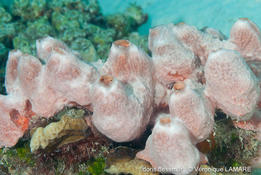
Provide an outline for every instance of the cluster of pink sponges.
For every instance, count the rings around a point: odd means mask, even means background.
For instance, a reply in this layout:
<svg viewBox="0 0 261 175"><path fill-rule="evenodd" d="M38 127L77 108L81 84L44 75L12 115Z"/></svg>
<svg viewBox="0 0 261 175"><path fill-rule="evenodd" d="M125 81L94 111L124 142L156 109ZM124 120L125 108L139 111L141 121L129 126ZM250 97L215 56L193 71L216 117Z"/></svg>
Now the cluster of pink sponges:
<svg viewBox="0 0 261 175"><path fill-rule="evenodd" d="M157 119L151 135L147 141L145 149L137 154L138 157L147 160L156 168L165 168L168 172L178 174L191 174L199 164L207 161L206 157L198 151L195 145L200 142L207 139L213 130L214 118L214 113L215 109L220 109L227 114L238 121L243 120L249 120L249 124L237 124L237 126L244 127L248 126L255 129L260 127L260 123L251 127L251 118L257 122L257 113L260 94L260 86L259 73L258 54L261 48L261 39L259 30L253 23L245 19L239 19L234 25L231 32L231 36L229 40L224 40L223 36L213 29L207 29L204 31L199 31L194 27L184 24L172 25L172 24L160 26L150 30L149 40L149 44L155 69L155 80L156 104L167 103L169 108L169 114L159 114L164 116ZM172 87L172 92L169 93L169 87Z"/></svg>
<svg viewBox="0 0 261 175"><path fill-rule="evenodd" d="M198 30L194 27L184 24L159 26L150 30L149 41L149 48L152 53L152 58L136 46L128 41L124 40L115 41L112 45L108 60L104 63L85 63L78 58L78 54L59 41L49 37L37 41L37 54L40 59L17 51L10 51L6 71L6 88L8 95L0 95L0 109L1 113L0 122L0 146L14 146L28 126L28 122L32 115L51 117L66 105L75 104L88 107L93 110L92 123L101 133L116 142L123 142L135 140L144 132L148 124L153 122L152 116L156 116L155 125L143 151L138 153L137 157L147 160L156 168L175 168L177 174L191 174L199 164L207 161L206 157L196 149L196 144L207 139L213 129L215 109L220 109L233 118L239 120L249 120L248 125L236 124L245 129L252 124L251 119L259 122L258 107L260 99L260 90L259 75L261 71L259 66L261 47L261 39L259 29L250 21L246 19L239 19L232 28L230 39L226 40L219 32L212 29ZM260 132L260 124L255 124L253 127Z"/></svg>
<svg viewBox="0 0 261 175"><path fill-rule="evenodd" d="M59 41L49 37L37 42L37 53L44 63L43 65L40 60L33 56L25 54L19 51L13 51L9 53L9 56L6 69L6 80L5 84L8 95L6 96L1 95L0 103L0 107L4 109L0 119L1 123L0 146L13 146L22 135L28 126L28 122L33 114L38 116L51 117L58 111L71 102L75 102L82 106L91 104L90 86L97 78L98 74L94 67L84 63L77 58L64 44ZM31 116L25 115L25 109L26 100L30 106ZM16 122L20 120L14 118L26 118L21 122ZM16 117L12 117L12 114L15 109L16 113Z"/></svg>

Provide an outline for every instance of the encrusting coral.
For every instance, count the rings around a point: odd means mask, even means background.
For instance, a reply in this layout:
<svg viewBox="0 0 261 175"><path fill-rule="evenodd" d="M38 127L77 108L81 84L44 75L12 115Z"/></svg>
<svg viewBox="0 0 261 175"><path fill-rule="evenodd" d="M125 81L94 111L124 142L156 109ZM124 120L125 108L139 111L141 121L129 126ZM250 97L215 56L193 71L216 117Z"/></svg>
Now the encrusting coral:
<svg viewBox="0 0 261 175"><path fill-rule="evenodd" d="M6 87L8 95L0 95L0 109L1 113L0 122L0 146L13 146L28 127L28 122L33 115L45 117L51 117L65 106L71 104L88 108L93 112L90 120L82 120L82 122L92 123L95 128L104 135L116 142L125 142L137 139L143 134L147 126L154 117L150 116L157 116L151 136L148 138L145 149L137 154L139 158L147 160L155 168L166 168L168 173L175 169L175 174L188 174L193 173L195 168L208 161L205 155L197 149L196 144L207 139L213 131L215 109L220 109L234 119L247 122L233 122L236 126L247 129L251 129L260 133L260 100L259 53L261 49L261 39L259 30L255 24L246 19L239 19L232 28L230 39L226 40L219 32L212 29L198 30L194 27L184 24L173 25L173 24L159 26L150 30L149 41L149 48L152 53L152 58L132 43L126 40L118 40L113 43L107 60L103 65L101 61L86 63L78 59L78 53L69 49L65 44L53 38L49 37L37 41L37 56L41 59L25 54L18 50L10 52L6 69ZM169 112L161 114L154 114L164 107L169 107Z"/></svg>

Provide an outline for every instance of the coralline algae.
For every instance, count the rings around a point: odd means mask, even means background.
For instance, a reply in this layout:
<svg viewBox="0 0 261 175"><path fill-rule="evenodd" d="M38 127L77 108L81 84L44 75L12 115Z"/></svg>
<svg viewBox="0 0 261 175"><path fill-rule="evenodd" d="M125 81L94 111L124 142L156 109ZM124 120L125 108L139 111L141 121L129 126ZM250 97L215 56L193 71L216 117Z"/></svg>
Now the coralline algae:
<svg viewBox="0 0 261 175"><path fill-rule="evenodd" d="M137 156L150 162L155 169L160 167L182 169L175 174L186 174L193 173L192 168L207 162L207 158L196 148L196 144L208 138L213 130L215 109L220 109L234 119L250 121L259 117L256 113L259 109L260 91L260 82L257 71L252 68L258 68L258 53L261 39L259 29L251 21L244 19L239 19L232 28L230 39L226 40L215 29L200 31L193 27L185 24L159 26L150 30L149 47L152 53L152 58L132 43L126 40L118 40L113 43L107 60L104 64L100 62L92 62L88 64L80 60L77 53L70 50L65 44L51 37L47 37L37 42L37 55L42 61L35 57L25 54L20 51L13 51L9 53L6 71L6 85L8 96L1 95L0 102L1 115L0 120L0 146L13 146L23 134L27 127L26 121L30 120L31 114L46 117L51 117L65 106L71 104L82 106L88 106L93 112L90 122L104 135L116 142L125 142L137 139L143 134L153 115L158 116L151 135L147 141L145 149L137 154ZM161 114L154 114L164 107L169 107L169 112ZM248 123L237 126L248 129ZM260 132L259 124L255 124L255 130ZM32 105L28 108L28 104Z"/></svg>

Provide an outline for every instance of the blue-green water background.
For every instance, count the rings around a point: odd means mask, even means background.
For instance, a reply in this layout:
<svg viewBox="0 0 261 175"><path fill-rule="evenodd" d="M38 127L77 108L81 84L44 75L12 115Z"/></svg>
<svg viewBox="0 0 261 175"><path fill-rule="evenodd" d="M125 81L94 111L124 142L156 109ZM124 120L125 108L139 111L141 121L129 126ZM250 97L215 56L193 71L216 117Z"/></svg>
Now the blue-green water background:
<svg viewBox="0 0 261 175"><path fill-rule="evenodd" d="M230 29L232 25L237 19L242 17L246 17L250 19L255 22L259 26L261 26L261 0L99 0L100 5L104 14L111 14L117 12L122 12L127 7L129 3L135 3L141 6L144 10L149 15L149 19L146 24L145 24L138 29L141 34L147 34L149 29L150 28L157 25L162 24L173 22L175 23L180 22L185 22L191 25L197 26L198 28L202 28L206 26L211 27L217 29L221 31L228 36ZM1 3L7 4L12 2L12 0L0 0Z"/></svg>
<svg viewBox="0 0 261 175"><path fill-rule="evenodd" d="M261 26L261 0L113 0L115 1L107 0L100 0L100 4L104 13L106 14L124 10L128 3L134 2L142 6L145 12L149 13L149 18L148 22L139 29L139 33L147 33L149 28L156 25L169 23L172 22L176 23L179 22L183 22L202 28L206 26L211 27L217 29L221 31L228 36L230 29L232 25L237 19L242 17L246 17L250 19L260 26Z"/></svg>

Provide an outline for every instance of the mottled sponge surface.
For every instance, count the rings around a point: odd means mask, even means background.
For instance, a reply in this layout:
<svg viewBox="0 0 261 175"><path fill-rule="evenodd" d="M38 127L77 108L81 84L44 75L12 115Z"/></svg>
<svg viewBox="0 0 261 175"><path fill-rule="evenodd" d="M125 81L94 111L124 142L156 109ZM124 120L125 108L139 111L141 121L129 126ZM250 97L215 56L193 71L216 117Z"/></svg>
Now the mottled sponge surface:
<svg viewBox="0 0 261 175"><path fill-rule="evenodd" d="M49 58L46 64L46 68L44 76L45 80L44 80L48 85L50 87L55 91L67 97L67 100L76 102L81 105L87 105L91 103L90 94L91 84L95 82L98 77L95 68L87 64L85 64L80 60L72 52L59 48L55 48Z"/></svg>
<svg viewBox="0 0 261 175"><path fill-rule="evenodd" d="M260 94L260 90L257 78L248 66L244 59L236 51L226 50L221 50L211 54L209 57L205 67L206 87L205 92L210 98L212 101L216 103L217 107L221 109L226 113L232 117L242 120L246 120L252 117L255 108Z"/></svg>
<svg viewBox="0 0 261 175"><path fill-rule="evenodd" d="M189 132L182 121L178 118L165 114L161 114L158 119L153 129L152 133L147 140L145 150L139 152L136 156L139 158L146 160L151 163L154 168L163 168L165 172L173 173L179 175L183 175L191 173L194 169L199 164L200 160L200 154L196 147L192 144Z"/></svg>
<svg viewBox="0 0 261 175"><path fill-rule="evenodd" d="M199 31L196 27L188 25L184 23L180 23L176 25L172 27L172 29L175 35L183 45L191 50L194 54L194 55L198 57L202 65L205 65L206 62L210 53L214 52L222 48L233 49L236 47L231 43L225 40L224 39L221 33L213 29L205 28L205 32Z"/></svg>
<svg viewBox="0 0 261 175"><path fill-rule="evenodd" d="M212 132L214 123L214 110L209 100L204 95L202 89L196 89L193 87L193 83L197 83L187 79L184 83L185 88L182 85L182 89L178 89L170 96L169 107L171 115L181 119L190 132L194 138L196 143L200 142L208 138L209 134ZM178 85L174 85L175 88Z"/></svg>
<svg viewBox="0 0 261 175"><path fill-rule="evenodd" d="M140 78L144 79L147 83L151 86L152 77L153 69L152 70L153 64L151 58L141 49L137 47L137 46L126 40L120 40L113 42L110 51L109 56L103 67L101 71L102 74L110 74L120 80L120 81L127 82L135 81L135 79Z"/></svg>
<svg viewBox="0 0 261 175"><path fill-rule="evenodd" d="M149 48L152 53L152 58L154 63L155 69L155 76L159 82L165 85L169 84L175 81L182 80L186 78L191 74L195 67L196 57L195 59L194 53L184 46L177 38L174 34L172 29L174 25L170 24L165 26L166 25L159 26L150 30L149 39Z"/></svg>
<svg viewBox="0 0 261 175"><path fill-rule="evenodd" d="M110 84L106 85L104 82L100 82L96 85L94 85L95 90L93 92L93 107L94 115L92 116L92 120L94 125L100 132L108 137L113 140L119 142L130 141L138 137L144 130L146 125L143 122L143 118L145 114L143 106L139 103L137 98L133 92L132 87L126 87L124 84L117 80L113 80Z"/></svg>
<svg viewBox="0 0 261 175"><path fill-rule="evenodd" d="M17 119L18 121L18 117L21 117L14 114L16 114L23 109L24 106L23 101L18 98L15 97L11 98L5 97L7 96L0 95L0 109L1 113L0 126L1 131L0 134L0 147L8 146L8 147L12 146L16 144L19 138L23 136L24 132L22 128L10 119L13 115L14 119ZM20 109L19 111L17 110L14 111L14 109Z"/></svg>
<svg viewBox="0 0 261 175"><path fill-rule="evenodd" d="M93 123L101 133L102 133L113 140L119 142L123 142L130 141L140 136L145 130L153 110L153 99L154 91L152 79L152 63L149 57L144 52L128 41L124 40L120 40L113 43L109 57L107 61L102 68L101 74L104 74L100 78L94 85L92 93L93 94L92 101L94 114L92 118Z"/></svg>
<svg viewBox="0 0 261 175"><path fill-rule="evenodd" d="M237 46L236 50L237 49L247 61L261 61L261 36L259 28L253 22L246 18L241 18L232 26L230 34L230 38L229 40Z"/></svg>

